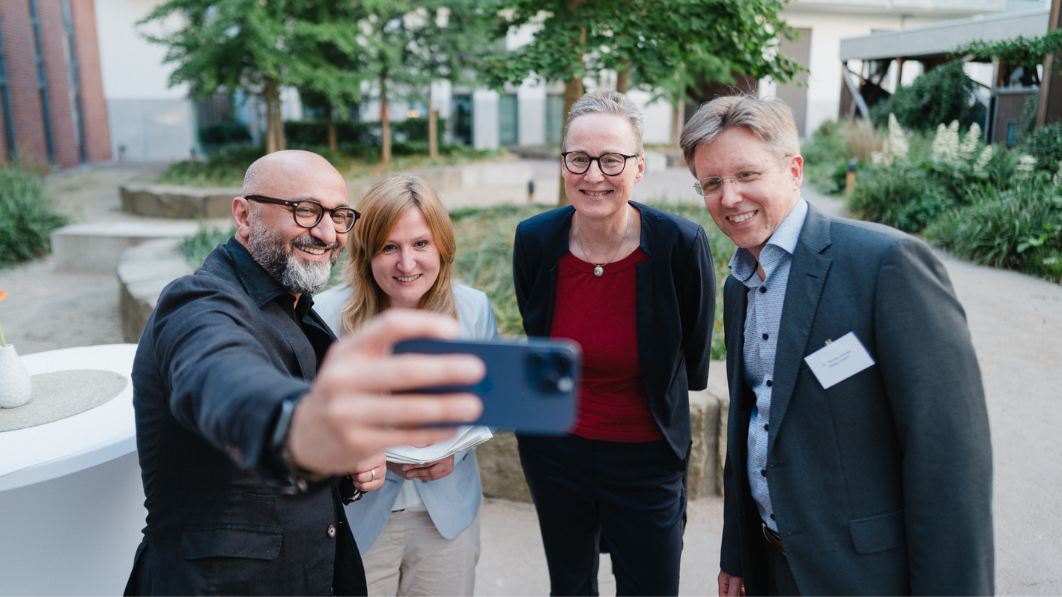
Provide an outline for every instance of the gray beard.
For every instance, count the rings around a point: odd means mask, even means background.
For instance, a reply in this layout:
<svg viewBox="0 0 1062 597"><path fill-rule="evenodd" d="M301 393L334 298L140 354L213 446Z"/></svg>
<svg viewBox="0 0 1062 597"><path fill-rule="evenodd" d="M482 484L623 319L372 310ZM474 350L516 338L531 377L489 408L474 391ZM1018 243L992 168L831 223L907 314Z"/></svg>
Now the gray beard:
<svg viewBox="0 0 1062 597"><path fill-rule="evenodd" d="M258 217L252 223L247 248L252 257L276 280L289 291L296 294L314 294L323 289L328 282L332 268L338 259L338 251L334 250L335 245L326 245L318 239L308 234L296 240L305 245L311 245L331 250L332 254L327 262L306 262L296 257L295 240L287 243L272 234L264 225Z"/></svg>

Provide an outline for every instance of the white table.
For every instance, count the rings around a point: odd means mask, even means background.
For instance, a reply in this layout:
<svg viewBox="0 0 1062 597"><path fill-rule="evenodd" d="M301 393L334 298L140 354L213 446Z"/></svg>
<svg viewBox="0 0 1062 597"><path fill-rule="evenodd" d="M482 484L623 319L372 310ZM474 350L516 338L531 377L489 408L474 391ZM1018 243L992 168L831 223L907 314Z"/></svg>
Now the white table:
<svg viewBox="0 0 1062 597"><path fill-rule="evenodd" d="M131 380L118 396L97 407L52 423L0 433L0 595L85 595L120 594L124 588L145 521L144 497L136 449ZM21 357L30 375L81 369L113 371L129 379L136 348L132 343L56 350Z"/></svg>

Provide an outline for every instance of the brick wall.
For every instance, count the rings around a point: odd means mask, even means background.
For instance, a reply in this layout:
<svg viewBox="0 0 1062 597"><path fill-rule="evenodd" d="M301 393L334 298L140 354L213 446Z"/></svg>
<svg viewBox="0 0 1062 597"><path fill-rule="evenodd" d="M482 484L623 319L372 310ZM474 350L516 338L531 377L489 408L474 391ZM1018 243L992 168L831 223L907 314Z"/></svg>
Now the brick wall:
<svg viewBox="0 0 1062 597"><path fill-rule="evenodd" d="M64 47L66 32L63 17L62 0L36 0L40 39L40 51L43 58L47 91L47 109L54 154L50 160L48 153L44 115L37 72L35 39L31 18L30 0L3 0L0 4L0 23L16 147L21 159L45 164L52 160L61 168L75 167L81 160L78 136L74 120L75 99L71 94L67 51ZM88 161L110 160L110 145L106 109L103 93L96 33L93 0L70 0L75 44L68 50L77 54L82 101L80 106ZM0 158L8 159L5 148Z"/></svg>
<svg viewBox="0 0 1062 597"><path fill-rule="evenodd" d="M73 20L76 50L79 62L83 128L88 162L109 161L112 157L106 104L104 96L96 27L94 4L93 0L71 0L71 8Z"/></svg>
<svg viewBox="0 0 1062 597"><path fill-rule="evenodd" d="M8 82L8 95L10 102L16 146L23 159L47 163L48 157L42 108L40 98L35 58L34 35L31 25L29 0L4 0L0 5L5 64Z"/></svg>
<svg viewBox="0 0 1062 597"><path fill-rule="evenodd" d="M73 108L70 90L68 64L64 44L65 31L61 0L36 0L40 34L41 52L44 60L45 74L48 91L48 106L55 163L61 168L68 168L77 165L80 161L79 151L73 116Z"/></svg>

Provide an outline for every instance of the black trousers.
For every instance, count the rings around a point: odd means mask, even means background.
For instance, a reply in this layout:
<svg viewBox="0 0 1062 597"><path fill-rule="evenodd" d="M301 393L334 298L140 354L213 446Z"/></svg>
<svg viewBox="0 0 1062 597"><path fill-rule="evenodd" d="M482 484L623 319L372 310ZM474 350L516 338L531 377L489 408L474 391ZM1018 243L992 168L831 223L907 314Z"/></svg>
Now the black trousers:
<svg viewBox="0 0 1062 597"><path fill-rule="evenodd" d="M550 575L551 595L598 595L597 579L599 556L602 545L610 553L618 595L678 595L686 492L682 484L687 462L676 456L665 441L627 443L590 440L576 436L542 437L518 436L521 461L537 512Z"/></svg>

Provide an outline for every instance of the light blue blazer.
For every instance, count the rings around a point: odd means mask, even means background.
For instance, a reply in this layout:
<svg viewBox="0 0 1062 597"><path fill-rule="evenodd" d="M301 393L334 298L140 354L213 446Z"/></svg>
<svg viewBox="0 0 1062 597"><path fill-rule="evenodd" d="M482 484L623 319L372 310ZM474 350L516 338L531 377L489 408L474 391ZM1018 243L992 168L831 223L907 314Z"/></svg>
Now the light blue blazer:
<svg viewBox="0 0 1062 597"><path fill-rule="evenodd" d="M456 453L453 472L445 478L428 482L414 480L430 517L441 535L447 539L452 539L474 522L482 501L482 487L474 448ZM344 507L359 549L362 555L371 548L383 530L405 480L388 473L383 487L367 494L360 500ZM494 340L498 337L496 324L488 297L485 293L460 284L454 284L460 330L458 338L472 340ZM351 294L349 286L326 291L314 297L314 309L328 324L336 335L340 335L339 313Z"/></svg>

